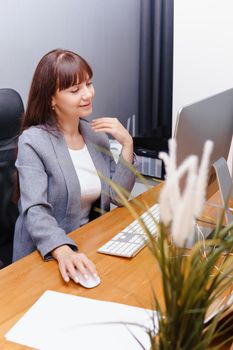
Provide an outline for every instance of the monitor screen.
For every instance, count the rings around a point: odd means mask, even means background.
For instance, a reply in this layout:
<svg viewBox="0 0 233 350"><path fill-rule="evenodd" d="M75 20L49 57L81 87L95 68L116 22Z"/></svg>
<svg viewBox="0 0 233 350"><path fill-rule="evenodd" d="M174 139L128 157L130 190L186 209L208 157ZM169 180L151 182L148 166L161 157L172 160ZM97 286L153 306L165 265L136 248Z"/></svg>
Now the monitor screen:
<svg viewBox="0 0 233 350"><path fill-rule="evenodd" d="M222 157L227 160L232 140L233 130L233 88L220 93L184 107L179 110L175 130L175 137L177 141L177 163L180 164L189 154L194 154L201 158L203 147L206 140L209 139L214 142L214 150L213 150L210 162L211 165ZM217 189L216 183L212 173L212 177L210 173L209 186L210 188L214 181L215 185L208 192L208 197L214 193Z"/></svg>

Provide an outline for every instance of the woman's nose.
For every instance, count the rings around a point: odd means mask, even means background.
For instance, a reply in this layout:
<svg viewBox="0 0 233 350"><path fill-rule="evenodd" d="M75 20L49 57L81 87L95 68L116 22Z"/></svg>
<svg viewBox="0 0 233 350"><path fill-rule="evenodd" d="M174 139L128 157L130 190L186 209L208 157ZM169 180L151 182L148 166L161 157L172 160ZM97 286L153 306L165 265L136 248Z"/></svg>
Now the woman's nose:
<svg viewBox="0 0 233 350"><path fill-rule="evenodd" d="M88 87L86 87L83 92L82 97L84 99L90 99L88 98L92 97L92 93Z"/></svg>

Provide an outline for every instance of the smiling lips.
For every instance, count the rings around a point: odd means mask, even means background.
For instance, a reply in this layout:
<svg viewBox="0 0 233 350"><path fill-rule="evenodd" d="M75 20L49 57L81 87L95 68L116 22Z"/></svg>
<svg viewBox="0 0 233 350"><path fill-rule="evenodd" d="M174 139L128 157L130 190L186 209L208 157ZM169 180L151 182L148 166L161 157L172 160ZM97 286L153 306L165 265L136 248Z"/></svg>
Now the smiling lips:
<svg viewBox="0 0 233 350"><path fill-rule="evenodd" d="M80 105L80 107L83 107L81 108L86 107L87 107L91 106L91 102L89 102L89 103L84 105Z"/></svg>

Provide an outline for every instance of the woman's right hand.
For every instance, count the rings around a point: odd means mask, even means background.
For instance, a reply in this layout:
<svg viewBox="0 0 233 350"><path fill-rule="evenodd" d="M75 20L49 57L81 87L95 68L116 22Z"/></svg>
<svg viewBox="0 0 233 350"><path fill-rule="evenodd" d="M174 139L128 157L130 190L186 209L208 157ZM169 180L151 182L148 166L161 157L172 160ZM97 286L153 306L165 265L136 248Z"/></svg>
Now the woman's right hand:
<svg viewBox="0 0 233 350"><path fill-rule="evenodd" d="M63 245L56 248L50 253L58 262L59 269L62 276L65 282L69 282L70 278L77 283L79 282L77 276L76 270L79 270L84 277L87 278L87 269L90 274L96 277L97 273L96 268L93 262L87 258L85 254L73 251L68 245Z"/></svg>

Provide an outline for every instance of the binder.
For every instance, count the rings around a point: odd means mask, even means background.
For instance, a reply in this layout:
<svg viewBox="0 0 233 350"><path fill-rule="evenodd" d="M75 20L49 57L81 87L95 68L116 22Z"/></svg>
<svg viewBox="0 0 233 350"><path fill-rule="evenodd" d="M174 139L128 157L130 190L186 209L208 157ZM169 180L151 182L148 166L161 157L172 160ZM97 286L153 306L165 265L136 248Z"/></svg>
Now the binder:
<svg viewBox="0 0 233 350"><path fill-rule="evenodd" d="M134 137L134 151L137 156L138 161L137 170L143 175L152 177L160 180L164 180L165 170L164 165L162 160L158 156L160 151L168 152L168 140L164 138L154 137L149 138L147 137Z"/></svg>

